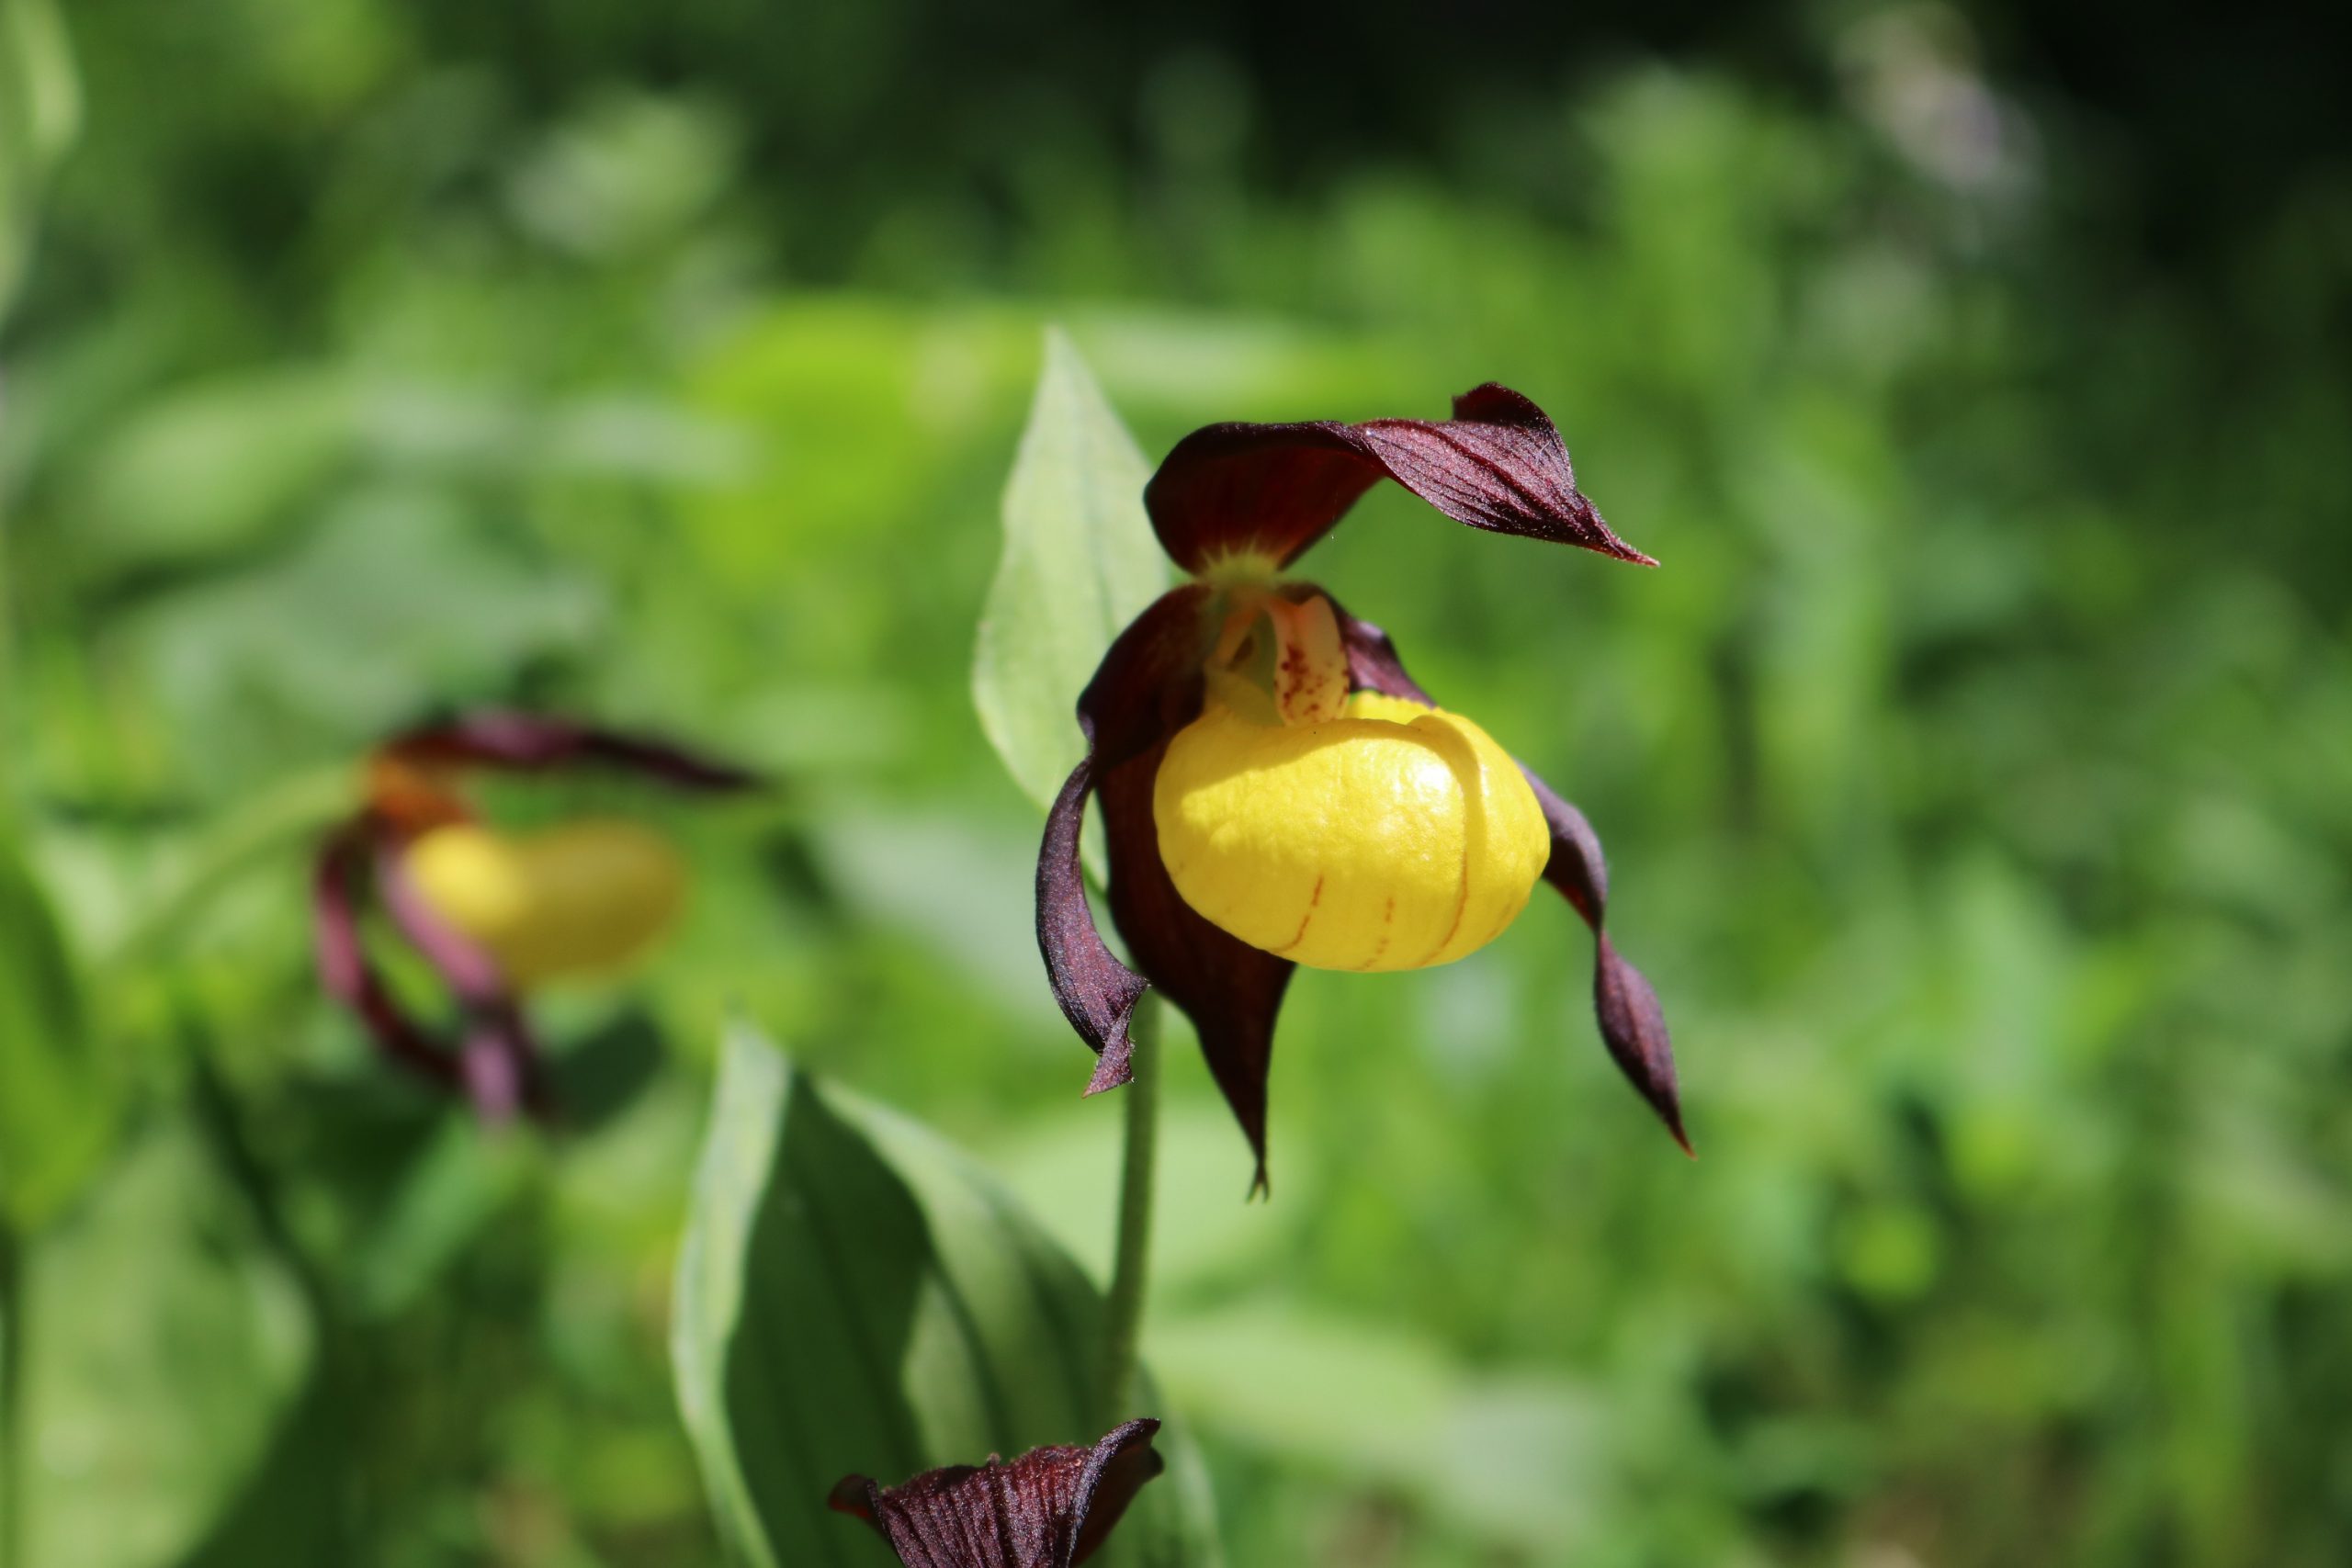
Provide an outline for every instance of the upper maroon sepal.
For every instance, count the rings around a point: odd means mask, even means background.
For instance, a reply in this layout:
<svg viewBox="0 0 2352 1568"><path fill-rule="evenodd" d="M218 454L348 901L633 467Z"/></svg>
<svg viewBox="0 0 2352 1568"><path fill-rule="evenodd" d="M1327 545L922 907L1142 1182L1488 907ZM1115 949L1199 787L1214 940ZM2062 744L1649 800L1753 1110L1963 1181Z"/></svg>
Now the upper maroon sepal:
<svg viewBox="0 0 2352 1568"><path fill-rule="evenodd" d="M1552 847L1544 875L1574 907L1596 936L1594 994L1597 1021L1605 1045L1614 1062L1687 1154L1692 1152L1682 1121L1669 1034L1654 989L1636 968L1618 954L1603 928L1608 886L1606 864L1599 840L1582 812L1522 767L1552 834ZM1351 686L1432 705L1434 701L1408 674L1391 640L1380 627L1340 612L1340 624L1349 660Z"/></svg>
<svg viewBox="0 0 2352 1568"><path fill-rule="evenodd" d="M419 727L393 739L383 747L384 753L423 764L457 764L528 773L587 765L604 765L635 773L676 788L716 793L748 788L759 783L757 776L742 769L699 755L664 740L512 710L484 710Z"/></svg>
<svg viewBox="0 0 2352 1568"><path fill-rule="evenodd" d="M1163 1472L1165 1462L1151 1446L1160 1423L1146 1417L1116 1427L1091 1449L1061 1446L1037 1448L1007 1463L992 1457L985 1466L956 1466L929 1472L887 1489L862 1474L846 1477L831 1491L830 1506L865 1520L888 1542L906 1568L1071 1568L1091 1557L1144 1484Z"/></svg>
<svg viewBox="0 0 2352 1568"><path fill-rule="evenodd" d="M1329 421L1262 424L1230 423L1203 427L1176 444L1145 490L1146 505L1162 546L1178 564L1195 574L1233 555L1260 555L1285 567L1330 528L1374 483L1390 478L1455 521L1481 529L1574 545L1642 565L1657 563L1616 536L1577 487L1567 450L1552 422L1533 402L1511 389L1488 382L1456 399L1452 421L1383 419L1352 425Z"/></svg>

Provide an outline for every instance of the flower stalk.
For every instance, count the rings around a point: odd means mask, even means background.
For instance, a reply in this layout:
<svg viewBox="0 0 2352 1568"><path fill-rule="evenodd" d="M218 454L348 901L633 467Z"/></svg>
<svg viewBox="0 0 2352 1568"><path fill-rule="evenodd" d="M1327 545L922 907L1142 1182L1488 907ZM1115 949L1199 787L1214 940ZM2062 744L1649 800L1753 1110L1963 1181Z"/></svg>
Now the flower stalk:
<svg viewBox="0 0 2352 1568"><path fill-rule="evenodd" d="M1098 1397L1105 1419L1130 1405L1138 1369L1140 1329L1147 1292L1154 1203L1160 1066L1161 1004L1148 993L1137 1004L1131 1023L1133 1078L1126 1088L1124 1152L1113 1276L1106 1302L1102 1363Z"/></svg>

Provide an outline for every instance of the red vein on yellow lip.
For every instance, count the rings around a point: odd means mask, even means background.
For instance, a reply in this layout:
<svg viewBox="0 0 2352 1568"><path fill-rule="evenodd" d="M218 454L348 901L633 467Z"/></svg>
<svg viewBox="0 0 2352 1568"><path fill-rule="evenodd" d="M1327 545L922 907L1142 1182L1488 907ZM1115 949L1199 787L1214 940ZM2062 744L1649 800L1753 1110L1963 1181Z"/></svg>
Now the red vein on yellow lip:
<svg viewBox="0 0 2352 1568"><path fill-rule="evenodd" d="M1469 893L1470 874L1469 858L1466 849L1463 858L1456 908L1452 920L1444 935L1421 962L1422 965L1430 964L1447 948L1460 930L1466 914Z"/></svg>
<svg viewBox="0 0 2352 1568"><path fill-rule="evenodd" d="M1369 957L1355 968L1360 972L1370 971L1385 953L1393 938L1393 926L1396 908L1396 897L1392 893L1386 899L1384 913L1384 931L1377 944Z"/></svg>
<svg viewBox="0 0 2352 1568"><path fill-rule="evenodd" d="M1319 901L1325 884L1325 877L1319 874L1310 896L1309 903L1295 936L1282 946L1268 950L1272 954L1280 955L1286 953L1302 942Z"/></svg>

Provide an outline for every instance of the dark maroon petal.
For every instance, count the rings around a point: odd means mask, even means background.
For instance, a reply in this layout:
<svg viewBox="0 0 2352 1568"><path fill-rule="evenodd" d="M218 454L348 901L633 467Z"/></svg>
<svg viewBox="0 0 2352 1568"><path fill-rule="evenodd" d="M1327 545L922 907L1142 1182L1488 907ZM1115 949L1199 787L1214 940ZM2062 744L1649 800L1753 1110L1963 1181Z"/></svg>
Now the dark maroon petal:
<svg viewBox="0 0 2352 1568"><path fill-rule="evenodd" d="M1686 1154L1691 1151L1682 1121L1669 1034L1654 990L1641 973L1619 955L1603 929L1608 883L1606 864L1599 840L1583 813L1521 766L1552 832L1552 851L1543 876L1570 902L1596 935L1594 993L1597 1020L1606 1047L1623 1073L1661 1119ZM1432 700L1407 673L1392 642L1380 627L1340 612L1342 635L1348 649L1351 689L1370 690L1433 705Z"/></svg>
<svg viewBox="0 0 2352 1568"><path fill-rule="evenodd" d="M1452 421L1386 419L1351 425L1328 421L1274 424L1221 423L1196 430L1173 447L1146 489L1145 501L1163 548L1185 570L1198 573L1222 558L1258 553L1286 566L1329 529L1373 483L1391 478L1451 518L1476 528L1578 546L1638 564L1657 563L1616 536L1576 486L1568 454L1554 425L1536 405L1515 391L1489 382L1456 399Z"/></svg>
<svg viewBox="0 0 2352 1568"><path fill-rule="evenodd" d="M463 1081L469 1099L483 1121L495 1124L506 1122L524 1113L545 1118L551 1111L543 1058L520 1006L510 999L475 1010L467 1026L461 1058Z"/></svg>
<svg viewBox="0 0 2352 1568"><path fill-rule="evenodd" d="M1683 1125L1670 1039L1660 1006L1647 979L1617 953L1602 926L1608 876L1598 840L1583 814L1521 765L1553 832L1553 849L1544 877L1563 894L1594 931L1596 941L1594 987L1596 1015L1605 1045L1622 1072L1663 1122L1686 1154L1693 1152Z"/></svg>
<svg viewBox="0 0 2352 1568"><path fill-rule="evenodd" d="M1114 919L1133 958L1156 987L1191 1019L1210 1070L1249 1139L1255 1161L1252 1192L1268 1190L1266 1119L1272 1042L1280 1004L1295 964L1233 937L1196 913L1172 885L1159 852L1152 805L1155 779L1167 748L1165 742L1112 770L1102 782L1101 794L1110 863L1108 896Z"/></svg>
<svg viewBox="0 0 2352 1568"><path fill-rule="evenodd" d="M1036 874L1037 937L1056 998L1074 1028L1101 1059L1088 1093L1118 1086L1131 1077L1129 1021L1148 982L1113 954L1098 931L1087 897L1080 847L1086 804L1102 770L1114 770L1157 744L1199 711L1206 589L1187 584L1157 600L1114 640L1080 700L1077 716L1089 750L1050 807Z"/></svg>
<svg viewBox="0 0 2352 1568"><path fill-rule="evenodd" d="M386 1057L437 1084L454 1088L461 1082L459 1059L437 1044L401 1010L368 956L360 929L355 888L368 868L373 839L364 821L354 821L336 830L322 849L314 866L312 892L317 959L322 987L360 1019Z"/></svg>
<svg viewBox="0 0 2352 1568"><path fill-rule="evenodd" d="M985 1466L958 1465L927 1472L888 1489L863 1475L845 1476L830 1495L831 1507L866 1520L888 1542L907 1568L1074 1568L1097 1550L1143 1484L1161 1472L1165 1462L1150 1445L1160 1423L1144 1418L1116 1427L1091 1449L1059 1446L1035 1449L1008 1464L992 1457Z"/></svg>
<svg viewBox="0 0 2352 1568"><path fill-rule="evenodd" d="M406 844L389 841L379 846L375 860L378 897L399 931L462 1002L474 1007L496 1006L507 1001L511 988L493 958L446 922L408 876L404 862Z"/></svg>
<svg viewBox="0 0 2352 1568"><path fill-rule="evenodd" d="M1087 897L1080 842L1091 784L1091 758L1078 764L1049 811L1036 874L1037 936L1053 992L1067 1019L1100 1058L1088 1094L1124 1085L1132 1078L1130 1025L1134 1010L1148 985L1118 959L1102 939Z"/></svg>
<svg viewBox="0 0 2352 1568"><path fill-rule="evenodd" d="M599 764L633 772L673 787L718 793L752 787L760 781L748 772L695 754L662 740L519 712L492 710L471 714L411 730L388 742L384 751L420 764L468 765L519 772L541 772Z"/></svg>
<svg viewBox="0 0 2352 1568"><path fill-rule="evenodd" d="M375 858L378 895L400 932L447 986L466 1014L459 1075L470 1100L486 1121L503 1122L523 1111L543 1115L549 1108L543 1058L515 995L494 957L444 921L406 873L402 844L381 844Z"/></svg>

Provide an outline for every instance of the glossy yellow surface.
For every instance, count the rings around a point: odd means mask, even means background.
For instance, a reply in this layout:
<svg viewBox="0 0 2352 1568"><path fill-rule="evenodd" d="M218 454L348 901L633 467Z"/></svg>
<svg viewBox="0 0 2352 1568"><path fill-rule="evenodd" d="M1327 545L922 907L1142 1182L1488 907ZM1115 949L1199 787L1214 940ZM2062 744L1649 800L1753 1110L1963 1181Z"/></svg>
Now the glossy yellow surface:
<svg viewBox="0 0 2352 1568"><path fill-rule="evenodd" d="M1177 889L1196 912L1243 942L1309 966L1360 971L1400 970L1452 962L1491 942L1522 908L1549 856L1550 834L1532 791L1512 760L1475 723L1453 714L1365 692L1349 696L1341 717L1305 724L1257 722L1218 699L1171 741L1155 784L1154 809L1159 850Z"/></svg>
<svg viewBox="0 0 2352 1568"><path fill-rule="evenodd" d="M492 955L514 985L525 987L551 980L607 976L640 955L671 928L684 902L685 874L667 841L638 824L617 819L586 819L533 834L510 837L470 823L438 828L420 835L407 852L404 867L415 889L446 922Z"/></svg>

